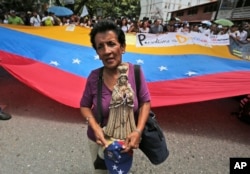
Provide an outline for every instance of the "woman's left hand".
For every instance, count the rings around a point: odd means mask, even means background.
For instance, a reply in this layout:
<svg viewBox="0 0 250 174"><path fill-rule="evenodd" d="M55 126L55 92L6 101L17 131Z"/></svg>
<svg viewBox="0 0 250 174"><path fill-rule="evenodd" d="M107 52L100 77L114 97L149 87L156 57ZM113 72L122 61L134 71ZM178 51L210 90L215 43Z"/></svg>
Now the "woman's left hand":
<svg viewBox="0 0 250 174"><path fill-rule="evenodd" d="M125 141L124 148L125 149L121 152L129 152L130 150L139 148L139 144L141 139L141 136L139 132L135 131L134 131L130 134L129 134Z"/></svg>

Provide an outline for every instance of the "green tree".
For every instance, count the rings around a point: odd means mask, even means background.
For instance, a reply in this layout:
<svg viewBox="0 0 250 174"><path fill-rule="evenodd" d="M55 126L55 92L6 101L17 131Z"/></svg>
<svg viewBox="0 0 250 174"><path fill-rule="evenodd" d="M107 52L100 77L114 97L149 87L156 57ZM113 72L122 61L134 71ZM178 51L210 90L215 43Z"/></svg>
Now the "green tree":
<svg viewBox="0 0 250 174"><path fill-rule="evenodd" d="M123 16L134 17L138 17L140 13L140 0L98 0L94 1L82 0L76 0L75 7L75 11L76 13L80 13L81 9L85 4L88 9L90 16L97 15L97 11L101 9L103 18L104 17L119 17Z"/></svg>
<svg viewBox="0 0 250 174"><path fill-rule="evenodd" d="M88 9L89 15L92 16L97 16L97 11L102 11L102 16L105 17L119 17L123 16L132 17L138 17L140 13L140 0L93 0L95 1L87 0L75 0L75 3L71 9L73 10L75 14L80 14L82 9L85 4ZM14 9L18 11L22 11L33 10L33 9L38 7L38 2L40 2L40 4L49 3L49 0L13 0L9 1L5 1L8 2L5 7L8 9ZM63 1L61 0L52 0L52 5L64 6Z"/></svg>

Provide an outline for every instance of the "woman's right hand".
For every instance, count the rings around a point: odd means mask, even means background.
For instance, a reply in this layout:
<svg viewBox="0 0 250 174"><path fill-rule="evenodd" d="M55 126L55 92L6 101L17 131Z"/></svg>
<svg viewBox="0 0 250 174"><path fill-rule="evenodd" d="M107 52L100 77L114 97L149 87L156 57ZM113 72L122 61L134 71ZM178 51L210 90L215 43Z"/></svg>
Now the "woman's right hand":
<svg viewBox="0 0 250 174"><path fill-rule="evenodd" d="M108 145L108 143L105 138L103 129L99 126L98 127L94 129L94 133L96 138L96 143L102 146L107 147Z"/></svg>
<svg viewBox="0 0 250 174"><path fill-rule="evenodd" d="M97 123L95 118L94 117L91 109L87 107L81 107L80 109L81 113L88 122L89 126L93 129L95 137L96 137L96 143L101 145L105 147L106 147L108 143L107 142L104 136L104 134L103 130L98 123Z"/></svg>

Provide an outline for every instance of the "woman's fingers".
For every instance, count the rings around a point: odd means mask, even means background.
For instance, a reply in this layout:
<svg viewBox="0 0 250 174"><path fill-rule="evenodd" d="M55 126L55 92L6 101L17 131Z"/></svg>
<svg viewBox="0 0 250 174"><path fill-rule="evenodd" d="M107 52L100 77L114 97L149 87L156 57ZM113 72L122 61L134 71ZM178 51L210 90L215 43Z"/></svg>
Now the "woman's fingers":
<svg viewBox="0 0 250 174"><path fill-rule="evenodd" d="M100 145L104 145L103 144L100 140L96 140L96 143Z"/></svg>

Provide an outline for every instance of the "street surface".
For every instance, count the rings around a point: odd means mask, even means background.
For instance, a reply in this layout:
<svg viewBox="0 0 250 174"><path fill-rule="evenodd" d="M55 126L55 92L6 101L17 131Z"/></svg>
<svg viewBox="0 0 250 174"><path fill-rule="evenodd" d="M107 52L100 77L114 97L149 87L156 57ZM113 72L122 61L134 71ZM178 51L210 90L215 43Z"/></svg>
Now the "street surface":
<svg viewBox="0 0 250 174"><path fill-rule="evenodd" d="M85 121L81 116L78 109L70 108L60 104L40 94L19 82L3 70L0 70L0 105L6 105L4 111L12 114L12 119L7 121L0 121L0 174L91 174L92 167L87 144L86 127ZM169 158L162 164L155 166L151 164L145 156L137 149L134 154L134 161L131 173L136 174L229 174L229 157L250 157L250 125L241 122L234 116L229 114L238 109L238 101L232 98L223 99L152 109L156 112L158 120L163 129L166 136L170 154Z"/></svg>

